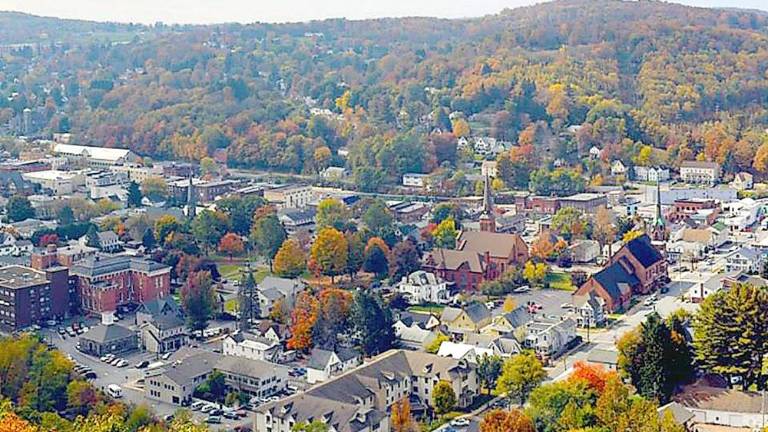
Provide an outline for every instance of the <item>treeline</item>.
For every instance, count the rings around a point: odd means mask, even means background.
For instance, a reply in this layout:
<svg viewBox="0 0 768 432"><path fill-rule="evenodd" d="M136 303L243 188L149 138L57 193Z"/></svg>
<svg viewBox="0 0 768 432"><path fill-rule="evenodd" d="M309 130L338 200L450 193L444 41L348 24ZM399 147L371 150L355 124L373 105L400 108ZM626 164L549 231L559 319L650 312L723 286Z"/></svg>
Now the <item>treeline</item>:
<svg viewBox="0 0 768 432"><path fill-rule="evenodd" d="M82 43L29 56L9 54L2 58L0 97L0 124L29 107L39 109L48 122L45 131L76 133L80 142L113 147L128 147L151 157L198 160L214 154L228 157L230 165L315 174L330 165L348 165L363 190L398 181L403 172L436 172L456 190L471 191L462 181L460 162L471 161L474 155L456 150L458 137L487 134L513 144L506 156L516 168L505 181L507 187L527 186L531 171L559 159L574 165L593 144L605 150L602 158L632 162L643 148L653 148L651 163L673 164L696 157L721 162L728 172L746 169L761 173L767 171L768 151L763 130L768 124L768 79L763 72L768 56L765 15L746 11L703 9L663 3L569 0L511 10L495 16L469 20L393 19L356 22L333 20L303 24L187 26L172 32L155 31L146 40L125 44ZM581 168L589 175L605 174L605 165L589 164ZM342 146L351 150L348 160L337 155ZM574 134L565 133L570 125L583 126Z"/></svg>

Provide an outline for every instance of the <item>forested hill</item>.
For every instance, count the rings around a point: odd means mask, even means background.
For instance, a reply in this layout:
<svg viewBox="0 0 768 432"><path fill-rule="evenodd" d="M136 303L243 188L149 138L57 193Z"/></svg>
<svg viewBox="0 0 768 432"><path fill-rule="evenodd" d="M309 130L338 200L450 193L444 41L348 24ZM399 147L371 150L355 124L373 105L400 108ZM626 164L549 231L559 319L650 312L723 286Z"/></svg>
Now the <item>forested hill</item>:
<svg viewBox="0 0 768 432"><path fill-rule="evenodd" d="M603 159L674 165L694 157L722 162L729 173L739 170L768 171L768 145L759 153L768 125L768 15L752 11L696 8L650 1L568 0L503 11L496 15L464 20L417 18L356 21L330 20L309 23L152 27L65 21L9 14L0 15L0 24L15 23L12 32L0 31L0 46L58 34L67 44L38 44L34 50L2 50L0 71L0 126L29 106L43 116L43 132L72 131L82 143L132 148L145 156L199 159L226 150L230 164L311 173L331 164L347 164L364 189L395 180L404 172L436 173L447 187L462 193L460 162L473 156L456 150L457 136L488 135L516 144L501 157L512 163L504 178L507 187L525 187L532 169L559 158L589 174L605 174L607 164L584 164L578 156L594 144L604 149ZM336 155L340 146L351 150L347 160ZM565 132L573 125L583 125L573 137Z"/></svg>

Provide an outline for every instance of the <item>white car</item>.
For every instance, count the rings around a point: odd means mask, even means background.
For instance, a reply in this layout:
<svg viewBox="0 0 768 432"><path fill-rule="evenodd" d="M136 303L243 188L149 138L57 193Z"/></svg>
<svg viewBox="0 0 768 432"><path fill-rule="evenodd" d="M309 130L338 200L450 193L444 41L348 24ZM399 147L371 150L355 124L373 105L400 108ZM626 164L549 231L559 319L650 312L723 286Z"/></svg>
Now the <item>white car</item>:
<svg viewBox="0 0 768 432"><path fill-rule="evenodd" d="M191 404L190 407L193 411L196 411L201 409L206 405L205 402L200 401L196 401Z"/></svg>
<svg viewBox="0 0 768 432"><path fill-rule="evenodd" d="M452 420L450 423L451 426L458 427L466 427L470 425L470 420L466 418L459 418Z"/></svg>
<svg viewBox="0 0 768 432"><path fill-rule="evenodd" d="M210 404L207 404L203 406L200 411L203 413L207 413L206 414L216 409L216 407Z"/></svg>

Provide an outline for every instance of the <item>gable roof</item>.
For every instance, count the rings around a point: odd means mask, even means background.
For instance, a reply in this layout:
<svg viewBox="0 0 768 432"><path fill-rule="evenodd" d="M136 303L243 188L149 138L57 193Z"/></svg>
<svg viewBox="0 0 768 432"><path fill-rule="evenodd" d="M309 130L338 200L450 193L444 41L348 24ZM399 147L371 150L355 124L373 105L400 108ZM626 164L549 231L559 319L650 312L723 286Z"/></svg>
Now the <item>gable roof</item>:
<svg viewBox="0 0 768 432"><path fill-rule="evenodd" d="M487 252L493 257L506 257L511 256L513 251L517 248L517 250L525 249L527 252L527 245L523 239L517 234L481 231L461 231L456 240L456 250L472 252L483 255Z"/></svg>
<svg viewBox="0 0 768 432"><path fill-rule="evenodd" d="M632 274L628 273L624 267L619 262L614 262L591 277L602 286L615 301L619 301L624 293L628 288L631 292L631 287L638 285L640 282L638 278Z"/></svg>
<svg viewBox="0 0 768 432"><path fill-rule="evenodd" d="M439 269L443 269L456 270L466 263L471 273L483 273L484 264L480 255L473 251L448 249L438 248L429 253L427 257L426 262Z"/></svg>
<svg viewBox="0 0 768 432"><path fill-rule="evenodd" d="M660 252L652 245L650 237L646 234L643 235L632 240L625 244L625 246L634 257L646 268L651 266L664 259Z"/></svg>
<svg viewBox="0 0 768 432"><path fill-rule="evenodd" d="M127 338L133 336L137 335L129 329L118 324L113 324L107 325L101 324L89 329L86 333L81 336L81 338L93 341L102 344Z"/></svg>

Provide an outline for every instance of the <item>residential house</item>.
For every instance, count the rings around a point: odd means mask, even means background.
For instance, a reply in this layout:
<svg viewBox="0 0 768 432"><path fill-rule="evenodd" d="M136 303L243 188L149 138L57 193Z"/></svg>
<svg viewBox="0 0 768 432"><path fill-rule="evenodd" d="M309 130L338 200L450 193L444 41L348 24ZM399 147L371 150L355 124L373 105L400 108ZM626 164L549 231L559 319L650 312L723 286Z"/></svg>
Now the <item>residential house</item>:
<svg viewBox="0 0 768 432"><path fill-rule="evenodd" d="M426 348L435 341L440 333L435 329L427 329L423 327L418 323L414 321L407 321L401 318L393 324L394 331L401 345L408 348L418 350L422 350Z"/></svg>
<svg viewBox="0 0 768 432"><path fill-rule="evenodd" d="M464 290L475 290L480 283L485 280L494 280L501 276L508 268L523 265L529 258L528 246L519 235L485 231L461 231L457 239L455 249L445 249L439 248L432 251L426 257L423 269L432 273Z"/></svg>
<svg viewBox="0 0 768 432"><path fill-rule="evenodd" d="M698 184L705 184L714 185L719 181L720 175L720 165L714 162L698 161L683 161L680 168L680 176L682 180L687 183Z"/></svg>
<svg viewBox="0 0 768 432"><path fill-rule="evenodd" d="M402 185L406 187L420 188L424 188L426 186L426 182L429 176L428 174L414 173L405 173L402 177Z"/></svg>
<svg viewBox="0 0 768 432"><path fill-rule="evenodd" d="M483 178L487 177L494 178L498 177L497 162L493 161L484 160L481 165L481 175Z"/></svg>
<svg viewBox="0 0 768 432"><path fill-rule="evenodd" d="M395 291L401 293L410 304L433 303L441 304L450 302L450 292L446 282L439 279L432 273L420 270L403 277L401 281L395 285Z"/></svg>
<svg viewBox="0 0 768 432"><path fill-rule="evenodd" d="M416 412L432 406L433 387L442 380L450 383L456 396L458 408L465 408L471 405L479 392L479 382L475 371L467 362L420 352L391 350L373 359L367 364L315 386L306 391L281 400L263 405L256 409L255 431L289 432L296 423L319 420L327 424L334 432L386 432L390 430L388 409L397 401L409 396L412 403L412 410Z"/></svg>
<svg viewBox="0 0 768 432"><path fill-rule="evenodd" d="M524 328L526 324L533 320L533 316L529 312L527 307L520 305L510 312L506 312L494 316L489 324L482 329L482 333L497 336L509 335L513 334L519 329Z"/></svg>
<svg viewBox="0 0 768 432"><path fill-rule="evenodd" d="M752 189L754 184L753 181L753 175L747 172L739 172L734 176L733 180L730 185L738 190L747 190Z"/></svg>
<svg viewBox="0 0 768 432"><path fill-rule="evenodd" d="M607 321L605 300L593 291L589 291L586 295L573 295L573 302L576 322L579 327L602 327Z"/></svg>
<svg viewBox="0 0 768 432"><path fill-rule="evenodd" d="M614 176L622 176L626 174L627 170L626 166L625 166L621 160L614 160L611 164L611 174Z"/></svg>
<svg viewBox="0 0 768 432"><path fill-rule="evenodd" d="M602 151L598 147L594 146L592 146L589 151L589 155L591 159L596 160L600 158Z"/></svg>
<svg viewBox="0 0 768 432"><path fill-rule="evenodd" d="M335 350L330 350L314 348L311 353L307 367L307 382L311 384L328 380L330 377L341 374L358 366L362 363L362 355L358 352L349 348L339 348Z"/></svg>
<svg viewBox="0 0 768 432"><path fill-rule="evenodd" d="M656 183L668 181L670 178L670 172L668 168L660 167L634 166L634 178L636 181Z"/></svg>
<svg viewBox="0 0 768 432"><path fill-rule="evenodd" d="M438 351L437 355L441 357L447 357L459 360L464 360L473 365L477 365L478 361L484 356L493 356L494 354L493 349L480 347L464 343L459 343L447 341L442 342Z"/></svg>
<svg viewBox="0 0 768 432"><path fill-rule="evenodd" d="M601 250L600 243L594 240L580 240L568 247L568 249L571 255L573 262L578 263L588 263L594 261L601 256Z"/></svg>
<svg viewBox="0 0 768 432"><path fill-rule="evenodd" d="M278 277L268 276L257 286L256 294L260 313L262 318L268 318L275 307L278 306L291 310L297 295L306 288L306 284L302 281L298 279L290 279Z"/></svg>
<svg viewBox="0 0 768 432"><path fill-rule="evenodd" d="M465 333L478 333L491 322L492 317L490 311L483 303L477 302L473 302L459 308L451 307L447 307L443 309L440 319L442 325L446 327L447 331L452 334L454 338L461 339Z"/></svg>
<svg viewBox="0 0 768 432"><path fill-rule="evenodd" d="M327 168L321 172L321 177L328 180L338 180L347 177L349 173L347 169L343 167L336 167L332 166Z"/></svg>
<svg viewBox="0 0 768 432"><path fill-rule="evenodd" d="M663 420L667 415L667 413L671 413L673 419L687 431L694 430L694 424L695 416L691 411L678 402L673 401L663 406L657 408L660 420Z"/></svg>
<svg viewBox="0 0 768 432"><path fill-rule="evenodd" d="M119 250L121 247L121 243L116 233L110 230L106 231L100 232L97 233L99 244L99 250L103 252L113 252ZM88 239L86 234L78 239L78 243L82 246L87 246Z"/></svg>
<svg viewBox="0 0 768 432"><path fill-rule="evenodd" d="M544 358L549 359L557 357L568 349L570 345L576 338L576 321L571 318L557 318L555 319L537 319L527 324L526 328L527 334L524 344L527 348L534 349L538 355Z"/></svg>
<svg viewBox="0 0 768 432"><path fill-rule="evenodd" d="M493 355L504 358L508 358L514 355L521 353L523 350L522 346L514 335L510 335L498 336L490 334L466 334L465 337L464 343L478 347L491 350Z"/></svg>
<svg viewBox="0 0 768 432"><path fill-rule="evenodd" d="M267 361L273 362L277 360L281 350L281 346L279 340L275 340L275 337L269 337L258 335L248 332L238 331L225 337L222 344L222 353L226 356L233 356L246 358L254 360Z"/></svg>
<svg viewBox="0 0 768 432"><path fill-rule="evenodd" d="M139 340L142 347L152 353L161 354L177 350L189 344L189 338L182 310L172 297L168 296L142 303L136 311L136 324L139 331Z"/></svg>
<svg viewBox="0 0 768 432"><path fill-rule="evenodd" d="M762 251L749 247L743 247L726 257L726 271L730 272L735 271L741 271L747 273L756 273L761 271L765 263L766 256Z"/></svg>

